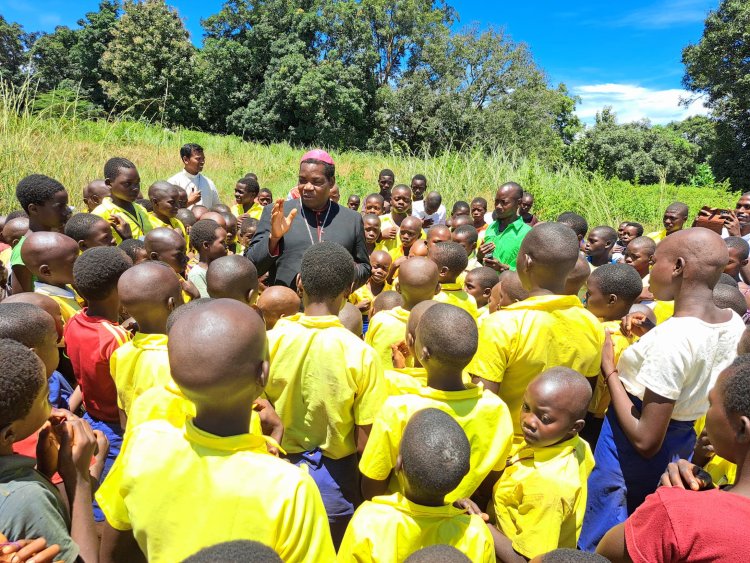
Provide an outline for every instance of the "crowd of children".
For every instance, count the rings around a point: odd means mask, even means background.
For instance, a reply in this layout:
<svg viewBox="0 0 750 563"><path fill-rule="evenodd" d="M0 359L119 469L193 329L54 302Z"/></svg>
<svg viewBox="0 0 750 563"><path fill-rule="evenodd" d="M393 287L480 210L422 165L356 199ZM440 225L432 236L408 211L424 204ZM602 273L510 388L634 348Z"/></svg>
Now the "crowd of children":
<svg viewBox="0 0 750 563"><path fill-rule="evenodd" d="M677 201L665 210L662 230L646 235L638 222L593 226L572 210L555 217L533 214L534 197L513 181L498 187L492 206L481 196L447 209L439 192L421 173L402 185L388 168L380 172L375 192L362 198L335 184L333 159L322 150L311 151L301 160L299 186L276 202L252 172L237 180L232 207L221 204L216 186L201 174L206 161L202 147L190 143L181 149L184 172L150 185L143 199L137 165L119 156L104 163L103 178L83 187L83 210L74 211L65 186L41 173L27 176L15 187L19 208L0 220L0 561L128 562L273 561L299 562L750 561L750 542L744 529L750 513L750 336L744 329L750 303L750 221L743 194L736 213L728 211L722 233L686 224L690 209ZM272 266L284 252L297 257L274 274Z"/></svg>

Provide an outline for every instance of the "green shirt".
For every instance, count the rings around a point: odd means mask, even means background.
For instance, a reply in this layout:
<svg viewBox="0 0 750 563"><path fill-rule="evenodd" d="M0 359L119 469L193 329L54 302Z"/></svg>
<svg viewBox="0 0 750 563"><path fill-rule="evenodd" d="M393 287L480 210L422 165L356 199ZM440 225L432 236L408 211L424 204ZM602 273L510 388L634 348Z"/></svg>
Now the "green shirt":
<svg viewBox="0 0 750 563"><path fill-rule="evenodd" d="M25 266L21 256L21 248L27 237L28 236L24 235L19 240L15 247L13 248L10 260L10 267L17 265Z"/></svg>
<svg viewBox="0 0 750 563"><path fill-rule="evenodd" d="M522 217L520 217L512 223L506 226L504 230L500 231L500 224L497 220L487 228L484 239L484 243L494 242L495 248L492 256L501 263L509 266L511 270L516 271L517 256L522 242L526 234L533 228L524 222Z"/></svg>

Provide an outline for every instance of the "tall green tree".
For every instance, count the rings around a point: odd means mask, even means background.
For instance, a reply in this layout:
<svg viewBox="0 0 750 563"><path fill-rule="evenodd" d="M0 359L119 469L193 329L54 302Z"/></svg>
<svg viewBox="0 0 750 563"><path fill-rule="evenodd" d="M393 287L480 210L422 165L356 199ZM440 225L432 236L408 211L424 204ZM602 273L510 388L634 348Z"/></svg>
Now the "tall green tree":
<svg viewBox="0 0 750 563"><path fill-rule="evenodd" d="M78 32L65 26L58 26L53 33L41 35L34 44L31 50L32 55L33 75L40 91L48 91L57 87L61 81L66 80L77 83L79 79L78 67L70 53L78 41Z"/></svg>
<svg viewBox="0 0 750 563"><path fill-rule="evenodd" d="M690 90L701 95L711 109L716 120L717 144L712 160L712 166L718 179L728 178L735 189L750 189L750 92L750 4L745 0L722 0L717 9L710 12L706 19L703 35L698 43L689 45L683 51L682 58L685 68L684 85Z"/></svg>
<svg viewBox="0 0 750 563"><path fill-rule="evenodd" d="M25 77L24 66L28 60L27 50L34 37L25 32L20 24L13 22L9 22L0 14L0 79L16 85L22 83Z"/></svg>
<svg viewBox="0 0 750 563"><path fill-rule="evenodd" d="M102 80L104 91L111 103L135 116L164 122L173 125L193 125L197 115L195 104L196 91L198 87L194 48L189 39L188 33L176 10L166 5L165 0L127 0L124 5L123 14L114 27L113 36L102 56L103 69L111 74L111 78Z"/></svg>

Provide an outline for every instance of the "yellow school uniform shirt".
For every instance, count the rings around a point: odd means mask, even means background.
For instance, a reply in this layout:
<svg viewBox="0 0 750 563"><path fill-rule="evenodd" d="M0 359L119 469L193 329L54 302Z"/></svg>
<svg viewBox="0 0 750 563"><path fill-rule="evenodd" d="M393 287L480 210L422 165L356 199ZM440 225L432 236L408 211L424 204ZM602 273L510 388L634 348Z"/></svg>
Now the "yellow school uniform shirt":
<svg viewBox="0 0 750 563"><path fill-rule="evenodd" d="M402 434L413 413L428 408L436 408L450 415L465 431L471 447L470 469L457 488L446 496L447 503L471 496L490 472L503 470L510 449L513 436L512 424L507 406L493 393L470 383L466 389L458 391L445 391L424 387L412 394L389 397L382 406L375 420L359 465L362 474L372 479L383 481L388 479L396 465ZM389 488L391 492L402 492L397 479L391 478Z"/></svg>
<svg viewBox="0 0 750 563"><path fill-rule="evenodd" d="M733 485L736 481L737 465L715 454L704 466L703 469L710 474L714 485L718 487L725 485ZM696 421L694 426L696 434L699 438L705 427L705 415Z"/></svg>
<svg viewBox="0 0 750 563"><path fill-rule="evenodd" d="M169 223L165 223L152 212L147 214L153 230L154 228L163 228L161 227L171 228L180 232L188 245L189 247L189 238L184 224L178 219L176 217L170 218Z"/></svg>
<svg viewBox="0 0 750 563"><path fill-rule="evenodd" d="M10 270L10 260L13 250L12 246L3 250L0 254L0 262L6 269Z"/></svg>
<svg viewBox="0 0 750 563"><path fill-rule="evenodd" d="M81 310L80 299L72 287L68 285L64 288L36 281L34 284L34 292L48 296L58 303L64 324L67 324L70 319Z"/></svg>
<svg viewBox="0 0 750 563"><path fill-rule="evenodd" d="M335 557L325 510L316 485L306 472L267 453L265 438L249 434L221 437L204 432L189 421L177 428L162 419L141 424L125 435L120 454L95 496L109 524L117 530L131 530L141 550L152 563L180 561L203 548L218 543L240 539L255 540L270 546L287 562L333 561Z"/></svg>
<svg viewBox="0 0 750 563"><path fill-rule="evenodd" d="M474 297L463 290L463 283L447 283L441 284L441 290L434 298L435 301L450 304L458 307L468 312L476 320L479 316L477 305Z"/></svg>
<svg viewBox="0 0 750 563"><path fill-rule="evenodd" d="M135 213L132 214L115 204L110 197L106 197L99 206L94 209L92 213L101 217L108 221L114 215L119 215L127 222L131 229L132 238L142 240L149 231L153 228L146 209L136 202L132 203ZM122 239L113 227L112 233L118 246L122 241Z"/></svg>
<svg viewBox="0 0 750 563"><path fill-rule="evenodd" d="M489 309L489 305L485 305L485 306L478 308L478 312L477 323L480 326L486 318L488 318L490 314Z"/></svg>
<svg viewBox="0 0 750 563"><path fill-rule="evenodd" d="M270 357L270 372L265 394L284 424L283 448L290 453L298 453L320 448L326 457L339 459L356 453L354 426L370 425L386 396L386 388L380 363L374 350L346 329L336 316L309 316L299 314L279 320L268 334Z"/></svg>
<svg viewBox="0 0 750 563"><path fill-rule="evenodd" d="M598 418L603 418L610 403L610 394L601 372L598 375L592 398L588 411ZM627 337L622 334L620 325L622 321L617 320L613 321L604 321L601 323L603 328L610 331L614 349L614 365L617 365L621 354L626 348L638 340L636 336Z"/></svg>
<svg viewBox="0 0 750 563"><path fill-rule="evenodd" d="M584 308L577 296L544 295L528 298L510 305L490 315L480 326L478 351L467 368L469 373L500 384L499 395L505 402L510 410L516 434L521 435L520 415L524 392L532 379L549 368L559 366L569 367L589 378L598 376L600 371L601 353L604 340L604 330L597 318Z"/></svg>
<svg viewBox="0 0 750 563"><path fill-rule="evenodd" d="M387 385L387 392L389 396L404 395L402 394L416 393L422 388L427 386L427 373L425 369L421 367L408 367L400 369L388 369L384 370L384 374Z"/></svg>
<svg viewBox="0 0 750 563"><path fill-rule="evenodd" d="M348 298L349 302L356 305L362 301L369 300L371 304L376 296L373 294L368 282L351 293ZM385 283L382 290L378 295L384 291L388 291L392 289L389 284Z"/></svg>
<svg viewBox="0 0 750 563"><path fill-rule="evenodd" d="M532 448L524 441L515 446L506 468L493 490L493 510L498 528L511 540L514 550L529 559L559 548L575 549L582 525L587 499L587 480L594 466L594 459L588 443L577 435L565 442L542 448Z"/></svg>
<svg viewBox="0 0 750 563"><path fill-rule="evenodd" d="M441 544L453 546L469 558L471 562L495 563L494 543L488 528L480 516L466 514L464 510L456 508L449 504L437 507L414 504L399 493L391 495L374 497L372 501L365 502L355 512L342 540L337 559L341 563L392 563L404 561L411 554L426 546Z"/></svg>
<svg viewBox="0 0 750 563"><path fill-rule="evenodd" d="M653 309L656 320L657 325L662 323L670 318L674 316L674 301L662 301L656 300L653 305Z"/></svg>
<svg viewBox="0 0 750 563"><path fill-rule="evenodd" d="M155 386L162 386L172 382L167 346L167 336L160 334L146 334L138 332L134 335L133 339L116 350L110 358L110 370L116 386L118 407L128 414L133 401L146 390Z"/></svg>
<svg viewBox="0 0 750 563"><path fill-rule="evenodd" d="M243 204L236 204L231 207L231 212L238 218L246 213L250 217L255 219L260 220L264 206L262 206L255 201L248 211L244 211Z"/></svg>
<svg viewBox="0 0 750 563"><path fill-rule="evenodd" d="M396 227L396 235L394 239L385 239L380 241L383 249L389 253L401 245L399 234L400 228L398 227L390 214L387 214L379 216L381 223L381 231L389 227Z"/></svg>
<svg viewBox="0 0 750 563"><path fill-rule="evenodd" d="M662 229L662 230L649 233L645 235L647 237L653 240L654 242L658 243L662 240L667 237L666 229Z"/></svg>
<svg viewBox="0 0 750 563"><path fill-rule="evenodd" d="M406 326L410 312L399 306L390 310L384 310L379 312L371 318L368 330L365 336L365 342L373 348L379 357L381 365L384 369L393 369L391 345L405 341ZM413 359L407 358L407 366L413 366Z"/></svg>

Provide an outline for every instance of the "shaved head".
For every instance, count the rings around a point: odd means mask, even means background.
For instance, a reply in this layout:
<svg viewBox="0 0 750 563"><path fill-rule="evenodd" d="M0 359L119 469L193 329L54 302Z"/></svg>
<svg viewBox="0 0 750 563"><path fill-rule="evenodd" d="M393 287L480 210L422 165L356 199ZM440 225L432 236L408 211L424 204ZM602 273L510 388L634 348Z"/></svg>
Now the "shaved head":
<svg viewBox="0 0 750 563"><path fill-rule="evenodd" d="M29 234L26 239L21 249L21 255L26 267L33 271L36 270L43 264L58 262L61 260L75 260L79 253L79 248L77 242L71 238L59 233L47 231L41 231Z"/></svg>
<svg viewBox="0 0 750 563"><path fill-rule="evenodd" d="M170 192L174 190L175 197L179 197L178 187L166 181L157 181L150 186L148 190L148 198L159 198L163 197Z"/></svg>
<svg viewBox="0 0 750 563"><path fill-rule="evenodd" d="M174 248L180 245L184 245L185 241L183 237L173 229L165 227L160 227L150 231L145 237L144 241L147 253L155 252L159 254L165 250Z"/></svg>
<svg viewBox="0 0 750 563"><path fill-rule="evenodd" d="M591 265L583 254L579 253L579 256L573 269L567 277L565 285L565 295L576 295L586 283L591 273Z"/></svg>
<svg viewBox="0 0 750 563"><path fill-rule="evenodd" d="M284 286L270 286L261 294L257 302L257 306L262 310L268 331L272 328L280 318L294 315L298 313L300 309L301 301L296 292L289 288Z"/></svg>
<svg viewBox="0 0 750 563"><path fill-rule="evenodd" d="M224 215L218 212L214 211L208 211L200 216L201 220L209 219L214 221L219 224L222 228L227 229L228 224Z"/></svg>
<svg viewBox="0 0 750 563"><path fill-rule="evenodd" d="M565 224L552 222L537 225L526 235L519 250L517 262L517 270L525 288L530 290L535 283L543 287L560 285L561 281L566 279L575 266L580 254L578 238L573 230ZM560 290L564 290L564 281Z"/></svg>
<svg viewBox="0 0 750 563"><path fill-rule="evenodd" d="M362 337L363 323L362 314L358 308L353 304L347 301L339 312L338 317L344 327L356 336L360 338Z"/></svg>
<svg viewBox="0 0 750 563"><path fill-rule="evenodd" d="M401 295L395 291L391 290L380 292L380 294L372 301L371 310L372 316L383 310L390 310L403 305L403 299Z"/></svg>
<svg viewBox="0 0 750 563"><path fill-rule="evenodd" d="M418 217L412 216L408 216L402 220L401 226L402 228L406 226L406 227L411 228L420 232L422 228L422 221Z"/></svg>
<svg viewBox="0 0 750 563"><path fill-rule="evenodd" d="M683 278L692 282L705 283L711 288L716 285L729 260L728 250L721 236L705 228L692 228L676 232L661 241L657 246L654 255L655 262L662 260L669 262L673 262L682 257L685 261Z"/></svg>
<svg viewBox="0 0 750 563"><path fill-rule="evenodd" d="M525 300L529 296L529 292L523 288L523 287L516 271L506 270L500 276L500 282L502 289L502 293L508 296L513 302ZM587 264L587 270L589 269Z"/></svg>
<svg viewBox="0 0 750 563"><path fill-rule="evenodd" d="M407 334L414 338L416 337L416 332L418 325L422 318L425 312L433 306L438 304L438 302L433 300L427 300L415 305L410 312L407 324Z"/></svg>
<svg viewBox="0 0 750 563"><path fill-rule="evenodd" d="M399 282L402 287L429 287L433 289L438 284L439 275L437 266L431 259L420 257L416 257L408 260L401 265L399 271Z"/></svg>
<svg viewBox="0 0 750 563"><path fill-rule="evenodd" d="M471 360L475 354L478 346L478 328L475 320L468 312L456 306L443 303L438 303L425 311L416 331L416 350L417 356L420 360L423 353L427 354L445 366L452 366L457 369L462 370Z"/></svg>
<svg viewBox="0 0 750 563"><path fill-rule="evenodd" d="M257 292L258 288L258 274L255 265L245 257L238 255L231 255L214 259L209 265L206 276L207 288L211 298L228 298L247 303L252 293Z"/></svg>
<svg viewBox="0 0 750 563"><path fill-rule="evenodd" d="M29 226L29 219L26 217L17 217L6 222L2 229L2 236L6 243L10 245L14 245L14 241L16 242L28 232Z"/></svg>
<svg viewBox="0 0 750 563"><path fill-rule="evenodd" d="M261 318L252 308L231 299L214 299L180 316L170 329L168 346L170 366L173 379L187 397L194 402L200 415L201 407L221 408L214 402L220 399L223 404L254 393L256 398L265 382L263 370L267 370L267 343L265 327Z"/></svg>
<svg viewBox="0 0 750 563"><path fill-rule="evenodd" d="M123 273L118 282L118 292L121 303L132 317L137 320L142 312L161 306L166 307L171 298L173 303L169 310L173 309L177 304L182 302L181 287L178 279L170 267L161 262L147 261L131 267Z"/></svg>
<svg viewBox="0 0 750 563"><path fill-rule="evenodd" d="M546 402L566 411L570 414L573 419L584 419L592 396L592 389L585 377L578 372L566 367L554 367L537 376L529 385L528 392L538 397L543 396Z"/></svg>

